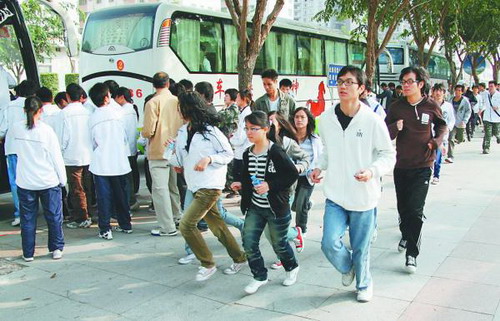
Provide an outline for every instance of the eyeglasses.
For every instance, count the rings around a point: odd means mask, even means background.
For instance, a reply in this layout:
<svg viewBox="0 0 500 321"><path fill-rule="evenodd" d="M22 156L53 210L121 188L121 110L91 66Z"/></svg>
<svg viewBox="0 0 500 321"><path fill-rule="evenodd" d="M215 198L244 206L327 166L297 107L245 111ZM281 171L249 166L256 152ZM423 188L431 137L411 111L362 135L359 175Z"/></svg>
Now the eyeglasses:
<svg viewBox="0 0 500 321"><path fill-rule="evenodd" d="M416 80L411 79L407 80L401 80L400 83L402 85L411 85L420 81L421 80Z"/></svg>
<svg viewBox="0 0 500 321"><path fill-rule="evenodd" d="M357 84L359 83L352 81L354 80L349 79L345 80L339 79L337 81L337 85L340 86L344 85L345 84L347 86L352 86L353 84Z"/></svg>
<svg viewBox="0 0 500 321"><path fill-rule="evenodd" d="M252 127L250 128L244 127L245 132L246 132L250 131L254 133L257 132L263 128L259 127Z"/></svg>

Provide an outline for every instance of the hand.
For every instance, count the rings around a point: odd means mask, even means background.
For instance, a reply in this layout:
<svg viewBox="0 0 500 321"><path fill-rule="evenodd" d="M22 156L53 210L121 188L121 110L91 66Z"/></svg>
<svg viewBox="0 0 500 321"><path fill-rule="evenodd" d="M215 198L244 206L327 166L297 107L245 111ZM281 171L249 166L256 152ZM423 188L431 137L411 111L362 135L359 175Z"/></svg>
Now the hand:
<svg viewBox="0 0 500 321"><path fill-rule="evenodd" d="M260 184L256 186L254 186L255 191L260 195L267 193L269 190L269 185L265 181Z"/></svg>
<svg viewBox="0 0 500 321"><path fill-rule="evenodd" d="M233 182L230 186L230 188L234 191L236 191L241 190L242 186L241 182Z"/></svg>
<svg viewBox="0 0 500 321"><path fill-rule="evenodd" d="M459 128L465 128L466 126L466 124L463 120L460 124Z"/></svg>
<svg viewBox="0 0 500 321"><path fill-rule="evenodd" d="M402 131L404 123L403 125L403 122L405 122L401 119L397 121L396 124L398 131Z"/></svg>
<svg viewBox="0 0 500 321"><path fill-rule="evenodd" d="M493 110L497 111L499 108L500 107L493 107L492 106Z"/></svg>
<svg viewBox="0 0 500 321"><path fill-rule="evenodd" d="M204 171L211 162L211 158L207 156L207 157L202 158L195 166L194 169L196 171Z"/></svg>
<svg viewBox="0 0 500 321"><path fill-rule="evenodd" d="M447 147L446 149L443 145L441 148L442 155L445 156L447 155Z"/></svg>
<svg viewBox="0 0 500 321"><path fill-rule="evenodd" d="M373 176L373 174L371 170L367 169L361 169L363 170L359 170L354 176L357 181L362 182L366 182L370 180Z"/></svg>
<svg viewBox="0 0 500 321"><path fill-rule="evenodd" d="M183 170L183 167L173 167L174 171L177 173L182 174Z"/></svg>
<svg viewBox="0 0 500 321"><path fill-rule="evenodd" d="M311 172L310 177L314 184L315 183L320 183L323 177L321 176L322 172L321 170L322 169L316 168Z"/></svg>
<svg viewBox="0 0 500 321"><path fill-rule="evenodd" d="M170 143L175 143L175 139L169 139L163 144L165 146L163 147L167 147Z"/></svg>

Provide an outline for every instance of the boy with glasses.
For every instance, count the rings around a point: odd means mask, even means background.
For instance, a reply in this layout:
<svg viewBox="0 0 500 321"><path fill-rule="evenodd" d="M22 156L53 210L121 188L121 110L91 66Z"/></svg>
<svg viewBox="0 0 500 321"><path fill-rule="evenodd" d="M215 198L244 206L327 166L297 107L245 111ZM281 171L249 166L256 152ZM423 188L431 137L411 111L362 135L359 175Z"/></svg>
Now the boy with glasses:
<svg viewBox="0 0 500 321"><path fill-rule="evenodd" d="M425 93L429 83L429 74L423 67L408 67L401 70L400 81L403 88L404 99L400 99L393 104L385 120L388 127L391 139L396 139L396 163L394 171L394 181L396 192L400 224L399 225L402 237L398 245L398 252L406 251L406 270L410 273L414 273L417 267L416 258L419 254L423 221L425 217L423 211L433 165L437 148L442 145L444 136L447 130L440 106L433 100L428 98ZM434 125L434 136L432 132L432 125Z"/></svg>

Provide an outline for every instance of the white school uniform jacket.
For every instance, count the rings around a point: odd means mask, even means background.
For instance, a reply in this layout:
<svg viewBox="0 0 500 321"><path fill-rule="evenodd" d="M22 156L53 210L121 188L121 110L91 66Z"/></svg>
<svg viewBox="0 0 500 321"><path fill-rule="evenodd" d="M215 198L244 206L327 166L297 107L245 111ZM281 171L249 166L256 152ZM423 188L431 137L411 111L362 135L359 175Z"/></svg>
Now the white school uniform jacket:
<svg viewBox="0 0 500 321"><path fill-rule="evenodd" d="M331 108L322 114L319 121L319 132L324 148L320 158L319 168L326 171L323 189L325 196L345 209L353 211L366 211L376 207L381 193L380 178L392 170L395 164L396 154L391 142L388 130L383 120L363 103L344 132L335 113L335 108ZM370 169L374 176L367 182L358 182L354 176L360 169Z"/></svg>
<svg viewBox="0 0 500 321"><path fill-rule="evenodd" d="M134 108L132 104L126 102L121 108L122 115L122 119L127 136L128 144L129 144L130 156L135 156L137 153L137 133L138 135L137 126L138 122L137 119L137 115Z"/></svg>
<svg viewBox="0 0 500 321"><path fill-rule="evenodd" d="M246 149L247 148L252 145L247 138L246 133L244 129L245 125L245 117L252 113L250 106L247 106L239 113L238 118L238 126L232 137L230 138L230 142L234 149L234 158L238 160L243 160L243 154Z"/></svg>
<svg viewBox="0 0 500 321"><path fill-rule="evenodd" d="M496 90L493 95L490 95L489 91L485 91L483 95L483 121L486 121L494 123L500 123L500 93ZM495 111L492 107L498 107L498 108L495 113Z"/></svg>
<svg viewBox="0 0 500 321"><path fill-rule="evenodd" d="M56 135L60 141L62 126L61 117L60 112L61 114L61 109L56 105L50 104L52 105L44 105L43 108L43 112L41 116L41 120L52 128L56 134Z"/></svg>
<svg viewBox="0 0 500 321"><path fill-rule="evenodd" d="M67 105L61 112L62 123L61 136L61 147L64 161L66 166L84 166L89 165L92 153L92 146L89 123L90 113L80 102L75 102Z"/></svg>
<svg viewBox="0 0 500 321"><path fill-rule="evenodd" d="M26 121L26 115L24 111L24 105L26 98L20 97L15 100L10 102L6 109L4 109L4 115L2 121L0 125L0 137L6 137L8 132L13 125L21 121ZM10 155L15 154L14 149L14 145L13 141L6 138L5 141L5 155Z"/></svg>
<svg viewBox="0 0 500 321"><path fill-rule="evenodd" d="M226 182L227 165L233 158L233 152L228 140L224 134L216 127L210 126L207 127L207 132L203 135L199 133L194 134L190 145L189 153L186 148L188 134L187 123L179 129L175 144L175 153L170 162L171 165L184 168L184 174L188 189L193 192L203 188L206 189L223 189ZM204 171L194 171L195 165L203 158L209 156L213 160Z"/></svg>
<svg viewBox="0 0 500 321"><path fill-rule="evenodd" d="M19 121L12 127L7 136L12 139L14 143L14 150L18 157L16 177L16 184L20 187L27 190L43 190L60 185L65 185L67 181L65 167L58 140L52 128L40 120L30 131L26 125L26 121Z"/></svg>
<svg viewBox="0 0 500 321"><path fill-rule="evenodd" d="M89 169L93 174L101 176L118 176L128 174L131 170L128 159L130 155L126 132L121 118L122 114L116 110L113 106L109 105L104 107L99 107L90 117L90 127L93 150Z"/></svg>

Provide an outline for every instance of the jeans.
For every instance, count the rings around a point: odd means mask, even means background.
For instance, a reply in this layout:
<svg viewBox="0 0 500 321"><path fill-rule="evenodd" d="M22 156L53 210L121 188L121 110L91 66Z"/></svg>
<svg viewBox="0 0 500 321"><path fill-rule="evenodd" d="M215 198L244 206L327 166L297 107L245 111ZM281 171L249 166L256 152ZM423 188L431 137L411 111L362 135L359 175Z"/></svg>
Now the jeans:
<svg viewBox="0 0 500 321"><path fill-rule="evenodd" d="M7 157L7 161L8 177L13 201L15 210L14 213L14 218L18 218L20 216L19 209L19 199L17 190L16 179L17 158L17 154L12 154L5 156Z"/></svg>
<svg viewBox="0 0 500 321"><path fill-rule="evenodd" d="M434 170L433 177L435 177L439 179L442 160L442 153L441 148L438 148L436 151L436 158L434 164Z"/></svg>
<svg viewBox="0 0 500 321"><path fill-rule="evenodd" d="M44 215L48 228L48 248L51 253L58 249L63 251L64 245L64 237L62 227L62 204L61 187L57 186L52 188L37 191L27 190L18 187L20 207L21 230L23 254L24 258L29 258L34 257L38 209L40 200L42 206Z"/></svg>
<svg viewBox="0 0 500 321"><path fill-rule="evenodd" d="M222 204L221 197L217 201L217 208L221 216L225 223L234 227L235 227L242 232L244 224L244 220L236 216L225 209ZM193 192L187 189L186 188L186 192L184 202L184 208L188 208L192 202L194 198ZM188 244L186 242L185 246L185 250L188 255L193 254L193 253Z"/></svg>
<svg viewBox="0 0 500 321"><path fill-rule="evenodd" d="M132 228L131 223L129 201L129 185L128 174L118 176L102 176L96 175L94 176L97 195L98 216L99 218L98 223L101 234L111 229L110 220L112 214L115 214L120 228L128 230Z"/></svg>
<svg viewBox="0 0 500 321"><path fill-rule="evenodd" d="M483 121L485 134L483 140L483 145L482 143L483 150L489 150L490 149L490 145L491 137L495 136L497 140L497 143L500 139L500 123L494 123L487 121Z"/></svg>
<svg viewBox="0 0 500 321"><path fill-rule="evenodd" d="M66 170L68 179L68 188L69 186L68 196L71 203L71 215L73 220L79 223L88 219L89 217L89 212L88 207L91 203L91 188L92 174L88 171L89 166L66 166Z"/></svg>
<svg viewBox="0 0 500 321"><path fill-rule="evenodd" d="M292 210L296 212L296 226L299 226L305 234L307 231L307 227L308 215L311 205L310 198L315 187L309 184L307 179L305 176L301 176L298 181L297 186L295 190L295 194L294 201L292 205Z"/></svg>
<svg viewBox="0 0 500 321"><path fill-rule="evenodd" d="M138 191L139 187L139 180L140 180L139 176L137 160L137 155L133 156L129 156L128 158L130 167L131 167L131 172L127 175L129 190L129 204L132 205L136 203L137 202L137 198L135 194Z"/></svg>
<svg viewBox="0 0 500 321"><path fill-rule="evenodd" d="M375 216L374 209L363 211L350 211L327 199L325 204L324 225L324 229L321 247L324 254L330 262L340 273L345 274L354 268L356 279L356 288L359 290L367 288L370 284L372 280L370 269L370 245L375 225ZM343 239L347 226L349 226L349 232L350 242L352 250L348 249L344 244Z"/></svg>
<svg viewBox="0 0 500 321"><path fill-rule="evenodd" d="M266 225L269 225L272 246L282 263L286 271L290 271L298 267L298 264L293 251L287 239L287 234L291 220L291 212L284 216L278 217L269 209L261 208L252 205L246 215L243 233L243 245L248 261L250 268L255 280L262 281L267 280L267 270L264 265L264 261L259 248L259 242Z"/></svg>
<svg viewBox="0 0 500 321"><path fill-rule="evenodd" d="M245 254L239 247L235 239L222 219L217 208L216 203L221 194L221 190L213 189L200 189L194 194L194 198L189 207L187 207L181 220L179 229L190 248L203 267L210 268L215 266L213 256L196 225L201 218L205 218L212 233L216 236L220 243L224 245L228 253L235 263L242 263L246 261Z"/></svg>
<svg viewBox="0 0 500 321"><path fill-rule="evenodd" d="M418 257L421 240L421 232L424 218L424 210L425 202L429 187L429 181L431 173L431 168L426 168L406 169L394 168L394 181L397 199L397 205L399 216L399 226L403 239L407 241L407 247L406 254L414 257Z"/></svg>

